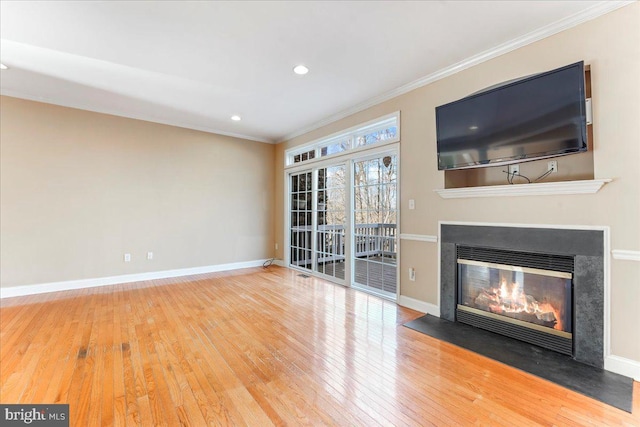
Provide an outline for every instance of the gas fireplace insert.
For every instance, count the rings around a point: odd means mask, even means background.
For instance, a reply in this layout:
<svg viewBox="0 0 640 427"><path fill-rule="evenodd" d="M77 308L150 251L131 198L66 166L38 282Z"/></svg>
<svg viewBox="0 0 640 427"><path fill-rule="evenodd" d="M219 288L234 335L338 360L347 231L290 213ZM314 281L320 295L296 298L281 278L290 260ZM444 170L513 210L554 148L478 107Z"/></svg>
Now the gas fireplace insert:
<svg viewBox="0 0 640 427"><path fill-rule="evenodd" d="M456 315L458 321L557 351L569 355L573 355L573 294L571 262L564 257L556 260L545 254L542 258L537 254L527 254L479 248L460 248L458 252L457 265L457 273L458 281Z"/></svg>

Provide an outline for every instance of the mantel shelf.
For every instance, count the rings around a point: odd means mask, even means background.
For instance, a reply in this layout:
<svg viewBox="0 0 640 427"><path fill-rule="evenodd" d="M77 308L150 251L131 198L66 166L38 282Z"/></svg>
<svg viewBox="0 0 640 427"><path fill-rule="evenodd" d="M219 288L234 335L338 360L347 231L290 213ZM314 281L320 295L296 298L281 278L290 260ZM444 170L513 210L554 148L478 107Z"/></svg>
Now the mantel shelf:
<svg viewBox="0 0 640 427"><path fill-rule="evenodd" d="M486 197L521 196L571 195L574 194L593 194L597 192L607 183L612 181L612 179L596 179L594 180L586 180L557 182L490 186L472 187L445 189L438 189L434 190L444 199L459 198Z"/></svg>

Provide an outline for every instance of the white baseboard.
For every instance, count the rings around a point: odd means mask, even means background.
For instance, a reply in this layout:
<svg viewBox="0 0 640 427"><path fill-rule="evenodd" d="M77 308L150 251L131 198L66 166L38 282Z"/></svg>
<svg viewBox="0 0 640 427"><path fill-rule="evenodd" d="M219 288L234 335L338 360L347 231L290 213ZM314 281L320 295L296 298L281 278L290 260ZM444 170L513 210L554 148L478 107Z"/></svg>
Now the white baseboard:
<svg viewBox="0 0 640 427"><path fill-rule="evenodd" d="M287 267L287 266L284 261L284 260L279 259L275 259L273 262L273 264L281 267Z"/></svg>
<svg viewBox="0 0 640 427"><path fill-rule="evenodd" d="M440 311L439 306L406 296L400 295L397 301L399 305L418 311L440 317Z"/></svg>
<svg viewBox="0 0 640 427"><path fill-rule="evenodd" d="M95 278L39 284L0 288L0 299L21 296L60 291L71 290L111 285L134 282L168 278L201 274L262 266L266 260L258 260L207 266L152 272L122 275L109 277Z"/></svg>
<svg viewBox="0 0 640 427"><path fill-rule="evenodd" d="M640 362L633 360L617 356L612 355L605 357L604 366L605 370L609 371L632 378L636 381L640 382Z"/></svg>

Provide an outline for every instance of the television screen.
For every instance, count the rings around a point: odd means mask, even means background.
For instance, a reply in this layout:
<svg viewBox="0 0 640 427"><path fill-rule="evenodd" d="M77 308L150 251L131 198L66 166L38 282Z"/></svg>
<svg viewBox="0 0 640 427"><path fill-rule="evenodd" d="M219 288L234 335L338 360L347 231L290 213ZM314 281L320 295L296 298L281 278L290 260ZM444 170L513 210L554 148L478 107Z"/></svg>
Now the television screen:
<svg viewBox="0 0 640 427"><path fill-rule="evenodd" d="M527 77L495 87L436 108L438 169L458 169L498 165L587 151L584 73L583 61L555 70Z"/></svg>

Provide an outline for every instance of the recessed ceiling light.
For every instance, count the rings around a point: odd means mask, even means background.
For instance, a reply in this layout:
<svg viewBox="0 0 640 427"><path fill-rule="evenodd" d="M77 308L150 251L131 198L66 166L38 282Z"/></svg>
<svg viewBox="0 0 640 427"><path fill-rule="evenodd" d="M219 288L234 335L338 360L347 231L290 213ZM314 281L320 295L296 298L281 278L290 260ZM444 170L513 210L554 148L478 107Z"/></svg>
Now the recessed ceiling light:
<svg viewBox="0 0 640 427"><path fill-rule="evenodd" d="M477 130L478 128L478 126L474 125L473 125L469 127L469 130Z"/></svg>
<svg viewBox="0 0 640 427"><path fill-rule="evenodd" d="M297 65L297 66L293 68L294 73L298 74L299 75L304 75L308 73L309 71L309 70L306 66L302 65Z"/></svg>
<svg viewBox="0 0 640 427"><path fill-rule="evenodd" d="M6 70L9 68L4 64L0 63L0 69L2 70Z"/></svg>
<svg viewBox="0 0 640 427"><path fill-rule="evenodd" d="M233 115L232 117L231 115L231 120L236 121L240 121L241 119L242 118L238 115Z"/></svg>

